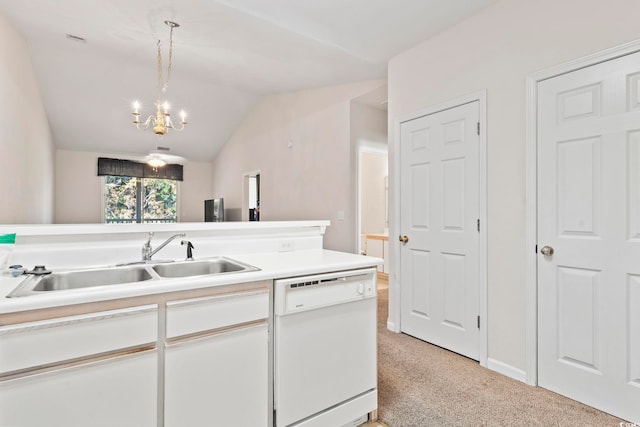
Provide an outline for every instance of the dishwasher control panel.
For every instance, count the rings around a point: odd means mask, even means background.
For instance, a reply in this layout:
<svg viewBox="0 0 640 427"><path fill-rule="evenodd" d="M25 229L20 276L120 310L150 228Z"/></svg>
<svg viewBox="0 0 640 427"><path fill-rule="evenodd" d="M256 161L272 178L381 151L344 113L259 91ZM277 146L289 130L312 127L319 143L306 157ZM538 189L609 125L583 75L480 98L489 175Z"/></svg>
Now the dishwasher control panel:
<svg viewBox="0 0 640 427"><path fill-rule="evenodd" d="M366 298L376 298L376 269L370 269L339 272L293 278L274 280L275 302L275 315L282 315L360 300Z"/></svg>

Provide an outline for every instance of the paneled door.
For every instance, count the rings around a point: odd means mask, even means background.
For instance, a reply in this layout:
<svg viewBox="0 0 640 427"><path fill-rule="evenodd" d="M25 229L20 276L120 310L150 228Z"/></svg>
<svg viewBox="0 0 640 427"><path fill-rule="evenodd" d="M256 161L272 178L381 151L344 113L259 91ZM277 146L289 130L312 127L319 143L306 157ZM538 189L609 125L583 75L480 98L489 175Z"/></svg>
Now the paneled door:
<svg viewBox="0 0 640 427"><path fill-rule="evenodd" d="M401 246L400 253L401 288L401 331L468 357L478 360L480 350L479 317L479 235L478 231L479 211L479 102L475 101L402 123L400 133L401 170L400 213Z"/></svg>
<svg viewBox="0 0 640 427"><path fill-rule="evenodd" d="M631 421L640 422L640 54L635 53L543 81L538 86L538 380L541 386Z"/></svg>

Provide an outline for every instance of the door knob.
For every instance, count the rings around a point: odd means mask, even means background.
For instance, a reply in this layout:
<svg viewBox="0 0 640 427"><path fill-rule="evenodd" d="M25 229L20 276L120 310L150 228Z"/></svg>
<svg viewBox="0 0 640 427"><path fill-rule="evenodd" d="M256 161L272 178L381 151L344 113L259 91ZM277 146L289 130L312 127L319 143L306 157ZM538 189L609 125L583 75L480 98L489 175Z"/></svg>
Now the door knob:
<svg viewBox="0 0 640 427"><path fill-rule="evenodd" d="M399 237L399 241L403 243L407 243L409 240L408 236L404 235Z"/></svg>
<svg viewBox="0 0 640 427"><path fill-rule="evenodd" d="M552 256L554 253L554 248L550 246L543 246L540 250L541 253L545 256Z"/></svg>

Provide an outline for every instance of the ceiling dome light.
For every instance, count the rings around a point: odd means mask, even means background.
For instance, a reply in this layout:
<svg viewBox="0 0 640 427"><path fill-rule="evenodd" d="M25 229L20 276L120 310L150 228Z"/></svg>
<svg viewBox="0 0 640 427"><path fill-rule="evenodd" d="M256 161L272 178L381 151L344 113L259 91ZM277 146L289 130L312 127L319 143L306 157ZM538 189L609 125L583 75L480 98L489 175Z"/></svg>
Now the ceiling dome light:
<svg viewBox="0 0 640 427"><path fill-rule="evenodd" d="M157 168L162 167L166 165L165 161L159 157L155 155L152 155L147 162L147 164L154 168Z"/></svg>

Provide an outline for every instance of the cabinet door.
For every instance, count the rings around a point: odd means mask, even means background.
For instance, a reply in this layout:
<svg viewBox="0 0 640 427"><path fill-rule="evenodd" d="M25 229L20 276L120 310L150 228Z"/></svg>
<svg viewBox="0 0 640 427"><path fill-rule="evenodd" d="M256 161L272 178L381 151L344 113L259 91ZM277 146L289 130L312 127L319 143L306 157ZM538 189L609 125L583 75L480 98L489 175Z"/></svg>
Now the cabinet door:
<svg viewBox="0 0 640 427"><path fill-rule="evenodd" d="M84 427L135 427L156 426L157 419L157 349L106 359L17 378L0 382L0 425L5 426L39 427L45 426Z"/></svg>
<svg viewBox="0 0 640 427"><path fill-rule="evenodd" d="M186 427L219 426L252 427L267 426L269 417L268 408L268 328L266 323L240 328L168 345L165 352L165 427Z"/></svg>

